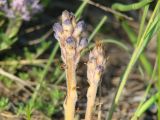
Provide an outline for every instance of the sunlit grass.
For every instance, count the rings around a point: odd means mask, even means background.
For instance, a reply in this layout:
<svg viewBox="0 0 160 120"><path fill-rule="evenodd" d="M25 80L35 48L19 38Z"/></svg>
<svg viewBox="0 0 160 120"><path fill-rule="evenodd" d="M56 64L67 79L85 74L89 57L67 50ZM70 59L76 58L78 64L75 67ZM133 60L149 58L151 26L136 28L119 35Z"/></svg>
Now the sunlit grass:
<svg viewBox="0 0 160 120"><path fill-rule="evenodd" d="M160 5L160 1L158 1L150 19L141 37L137 43L134 50L131 58L129 62L125 71L124 72L120 81L120 84L115 96L114 100L112 104L108 118L108 120L111 120L113 113L115 109L118 105L119 100L122 92L124 88L129 75L131 72L132 68L133 68L135 63L136 63L142 52L147 45L147 44L151 39L155 33L159 30L160 18L159 9ZM156 95L157 97L157 94Z"/></svg>

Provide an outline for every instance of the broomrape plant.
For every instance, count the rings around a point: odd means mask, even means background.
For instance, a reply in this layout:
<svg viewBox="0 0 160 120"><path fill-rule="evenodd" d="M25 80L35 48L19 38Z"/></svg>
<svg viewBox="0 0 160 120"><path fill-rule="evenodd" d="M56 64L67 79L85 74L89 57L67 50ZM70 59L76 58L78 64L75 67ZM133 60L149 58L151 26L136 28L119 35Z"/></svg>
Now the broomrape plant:
<svg viewBox="0 0 160 120"><path fill-rule="evenodd" d="M90 85L88 89L87 96L87 108L85 118L85 120L92 120L92 113L95 101L98 85L100 80L101 80L101 76L104 71L105 67L106 59L105 59L102 47L102 44L100 43L96 43L96 44L95 48L91 51L89 55L89 59L87 65L87 76L89 85Z"/></svg>
<svg viewBox="0 0 160 120"><path fill-rule="evenodd" d="M66 66L66 70L67 88L67 96L65 102L64 100L65 118L67 120L73 120L75 112L75 107L77 99L76 82L76 69L80 58L80 54L81 50L85 48L87 44L87 40L86 38L82 38L82 33L84 30L84 23L83 21L79 21L77 24L75 16L67 11L64 11L62 14L62 24L56 23L54 24L53 29L55 32L55 37L59 42L61 50L61 55L62 59Z"/></svg>
<svg viewBox="0 0 160 120"><path fill-rule="evenodd" d="M77 100L77 93L76 89L77 85L76 78L76 71L77 65L80 59L80 54L83 49L87 46L88 42L86 37L83 37L83 34L85 27L84 21L81 21L77 22L75 16L67 11L62 12L62 19L61 24L59 23L55 23L53 27L55 37L59 42L61 50L61 56L64 63L66 67L65 68L67 84L67 96L64 102L65 120L73 120L75 115L75 107ZM98 83L100 79L102 73L104 69L105 61L103 54L102 46L99 43L93 50L90 54L88 63L87 65L88 69L87 71L88 79L90 86L87 94L88 100L87 105L86 120L91 120L91 115L95 100Z"/></svg>

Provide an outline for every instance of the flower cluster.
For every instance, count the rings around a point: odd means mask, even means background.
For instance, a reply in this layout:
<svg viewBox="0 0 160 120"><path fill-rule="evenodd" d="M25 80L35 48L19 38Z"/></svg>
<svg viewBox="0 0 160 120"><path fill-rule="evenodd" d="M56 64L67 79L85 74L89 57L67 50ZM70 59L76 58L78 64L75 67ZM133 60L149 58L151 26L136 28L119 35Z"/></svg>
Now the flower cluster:
<svg viewBox="0 0 160 120"><path fill-rule="evenodd" d="M6 0L0 0L0 7L4 6L7 2Z"/></svg>
<svg viewBox="0 0 160 120"><path fill-rule="evenodd" d="M55 23L53 27L54 33L55 38L59 41L61 49L62 57L63 62L66 63L67 56L68 57L72 57L74 59L76 66L79 61L80 55L81 50L85 48L87 46L88 42L86 38L84 37L82 37L82 32L84 31L85 25L84 21L81 21L77 22L75 16L74 17L73 13L69 13L68 11L64 11L62 14L62 23Z"/></svg>
<svg viewBox="0 0 160 120"><path fill-rule="evenodd" d="M0 0L5 2L2 3L4 4L2 5L4 6L0 7L0 10L4 12L6 16L6 17L11 18L20 18L26 21L29 21L34 14L37 13L42 10L42 6L39 4L39 0L12 0L10 3L9 1L5 0ZM6 3L8 2L8 4Z"/></svg>
<svg viewBox="0 0 160 120"><path fill-rule="evenodd" d="M105 67L106 59L105 59L102 47L102 44L97 42L95 48L90 52L89 56L89 60L87 64L87 75L89 84L93 84L97 85L100 79L99 79L104 71L105 69Z"/></svg>

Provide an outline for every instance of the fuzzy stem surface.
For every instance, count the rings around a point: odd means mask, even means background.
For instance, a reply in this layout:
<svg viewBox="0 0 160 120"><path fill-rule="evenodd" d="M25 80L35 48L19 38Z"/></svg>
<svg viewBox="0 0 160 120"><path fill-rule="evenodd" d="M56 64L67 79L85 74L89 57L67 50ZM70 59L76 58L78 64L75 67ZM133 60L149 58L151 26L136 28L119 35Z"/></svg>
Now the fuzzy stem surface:
<svg viewBox="0 0 160 120"><path fill-rule="evenodd" d="M76 66L74 60L74 58L73 57L69 57L68 59L67 57L66 66L66 70L67 86L67 96L65 101L64 102L65 118L65 120L74 120L75 111L75 107L77 99L76 83Z"/></svg>
<svg viewBox="0 0 160 120"><path fill-rule="evenodd" d="M96 84L90 84L90 87L88 88L87 97L87 107L86 111L85 120L92 120L92 112L94 108L94 105L96 97L98 85Z"/></svg>

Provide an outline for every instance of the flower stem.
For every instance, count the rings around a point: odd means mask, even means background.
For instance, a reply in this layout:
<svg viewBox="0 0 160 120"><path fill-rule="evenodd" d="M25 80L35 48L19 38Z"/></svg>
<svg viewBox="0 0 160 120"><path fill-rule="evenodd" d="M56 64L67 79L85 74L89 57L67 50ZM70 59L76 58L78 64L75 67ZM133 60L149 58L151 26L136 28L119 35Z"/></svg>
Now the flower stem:
<svg viewBox="0 0 160 120"><path fill-rule="evenodd" d="M88 87L87 98L87 107L86 111L85 120L92 120L92 112L94 108L94 105L96 97L98 85L96 84L97 85L91 84L90 85L89 89Z"/></svg>
<svg viewBox="0 0 160 120"><path fill-rule="evenodd" d="M74 120L75 111L75 107L77 99L76 83L76 66L74 60L74 58L73 57L69 57L68 59L67 57L66 64L66 70L67 86L67 96L65 101L64 102L65 118L65 120Z"/></svg>

